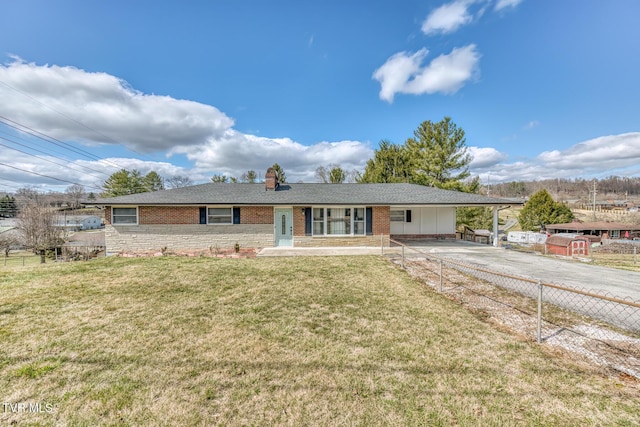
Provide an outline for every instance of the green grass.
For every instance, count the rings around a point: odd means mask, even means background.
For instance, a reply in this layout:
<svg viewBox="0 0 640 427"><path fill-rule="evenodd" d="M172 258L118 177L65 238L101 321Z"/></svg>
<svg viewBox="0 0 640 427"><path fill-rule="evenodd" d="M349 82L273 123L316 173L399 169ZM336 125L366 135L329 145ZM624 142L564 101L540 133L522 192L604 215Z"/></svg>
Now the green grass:
<svg viewBox="0 0 640 427"><path fill-rule="evenodd" d="M632 271L640 272L640 254L635 255L631 254L614 254L602 253L595 251L591 251L590 257L594 262L594 264L609 267Z"/></svg>
<svg viewBox="0 0 640 427"><path fill-rule="evenodd" d="M28 268L40 265L41 261L41 257L40 256L28 251L12 251L7 258L3 252L0 256L0 271L17 267L24 267ZM54 262L52 259L46 258L46 263Z"/></svg>
<svg viewBox="0 0 640 427"><path fill-rule="evenodd" d="M84 263L53 264L27 269L0 270L0 398L4 402L53 404L52 413L0 413L0 424L67 425L401 425L639 425L640 392L635 384L602 376L545 353L543 348L497 331L379 257L287 258L241 260L164 257L149 259L108 258Z"/></svg>

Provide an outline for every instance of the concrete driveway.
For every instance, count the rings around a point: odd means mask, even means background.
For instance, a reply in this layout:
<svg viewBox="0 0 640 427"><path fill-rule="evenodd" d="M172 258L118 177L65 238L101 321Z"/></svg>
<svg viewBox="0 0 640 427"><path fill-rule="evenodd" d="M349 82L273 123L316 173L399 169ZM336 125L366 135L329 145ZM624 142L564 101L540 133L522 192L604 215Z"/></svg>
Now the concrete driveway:
<svg viewBox="0 0 640 427"><path fill-rule="evenodd" d="M570 260L530 253L519 252L512 250L462 241L417 240L404 242L409 246L425 252L455 260L476 265L488 269L551 283L567 285L572 287L591 290L600 293L604 292L619 298L628 298L636 302L640 302L640 273L597 266L584 262ZM411 255L409 250L406 255Z"/></svg>

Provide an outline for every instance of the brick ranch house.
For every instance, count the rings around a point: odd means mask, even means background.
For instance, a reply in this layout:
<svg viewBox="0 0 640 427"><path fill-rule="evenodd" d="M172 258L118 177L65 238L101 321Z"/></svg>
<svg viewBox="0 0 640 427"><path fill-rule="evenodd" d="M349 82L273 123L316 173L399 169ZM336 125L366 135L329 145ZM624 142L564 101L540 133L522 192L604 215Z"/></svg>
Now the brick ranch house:
<svg viewBox="0 0 640 427"><path fill-rule="evenodd" d="M513 201L410 184L342 184L278 183L272 170L268 170L264 184L228 184L210 183L181 188L102 199L99 204L105 207L105 239L107 255L160 251L163 247L175 252L192 252L232 248L238 245L242 248L259 248L279 246L310 247L333 246L380 246L382 240L386 246L391 238L455 238L456 224L456 206L489 206L494 208L494 223L497 223L497 211L500 206L522 204Z"/></svg>

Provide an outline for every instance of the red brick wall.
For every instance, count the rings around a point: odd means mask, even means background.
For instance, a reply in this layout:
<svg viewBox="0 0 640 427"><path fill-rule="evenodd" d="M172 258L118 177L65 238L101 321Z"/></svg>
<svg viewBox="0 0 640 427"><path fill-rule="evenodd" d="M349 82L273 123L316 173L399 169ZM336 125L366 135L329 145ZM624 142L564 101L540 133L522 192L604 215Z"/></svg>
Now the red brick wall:
<svg viewBox="0 0 640 427"><path fill-rule="evenodd" d="M200 224L199 210L200 206L140 206L138 209L138 222L141 225L158 224ZM273 224L273 208L269 206L249 206L240 208L241 224ZM111 224L111 206L105 206L105 224Z"/></svg>
<svg viewBox="0 0 640 427"><path fill-rule="evenodd" d="M139 224L199 224L199 206L142 206L138 208ZM241 218L241 224L273 224L274 218L273 207L269 206L246 206L241 208L240 212ZM390 235L390 208L387 206L373 206L373 221L372 230L374 235L378 235L382 234L386 235ZM295 206L293 209L293 222L294 236L305 236L305 216L303 210L304 206ZM111 224L111 206L105 206L105 224Z"/></svg>
<svg viewBox="0 0 640 427"><path fill-rule="evenodd" d="M374 206L372 210L373 222L372 229L373 235L381 235L379 234L390 235L390 206Z"/></svg>
<svg viewBox="0 0 640 427"><path fill-rule="evenodd" d="M273 224L274 218L274 212L273 207L269 206L248 206L240 208L240 220L241 224Z"/></svg>
<svg viewBox="0 0 640 427"><path fill-rule="evenodd" d="M140 225L153 224L199 224L199 207L195 206L140 206L138 209L138 220Z"/></svg>
<svg viewBox="0 0 640 427"><path fill-rule="evenodd" d="M305 221L304 206L293 206L293 236L305 236Z"/></svg>

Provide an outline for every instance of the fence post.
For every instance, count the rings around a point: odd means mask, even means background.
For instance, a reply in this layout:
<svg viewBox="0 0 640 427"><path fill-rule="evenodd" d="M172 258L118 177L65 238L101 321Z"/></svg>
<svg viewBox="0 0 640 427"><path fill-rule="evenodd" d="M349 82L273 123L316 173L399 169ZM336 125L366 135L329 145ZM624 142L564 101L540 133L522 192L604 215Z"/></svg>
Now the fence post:
<svg viewBox="0 0 640 427"><path fill-rule="evenodd" d="M384 255L384 236L381 232L381 255Z"/></svg>
<svg viewBox="0 0 640 427"><path fill-rule="evenodd" d="M637 246L634 245L634 266L637 262Z"/></svg>
<svg viewBox="0 0 640 427"><path fill-rule="evenodd" d="M401 265L404 270L405 268L405 248L404 244L401 246L402 250L402 260Z"/></svg>
<svg viewBox="0 0 640 427"><path fill-rule="evenodd" d="M443 290L443 261L444 260L440 259L439 264L439 292L442 292Z"/></svg>
<svg viewBox="0 0 640 427"><path fill-rule="evenodd" d="M26 257L22 256L22 265L24 268L25 264L25 258Z"/></svg>
<svg viewBox="0 0 640 427"><path fill-rule="evenodd" d="M542 305L543 287L542 283L538 280L538 305L537 328L537 342L539 345L542 341Z"/></svg>
<svg viewBox="0 0 640 427"><path fill-rule="evenodd" d="M4 259L4 266L6 266L7 262L7 257L5 254Z"/></svg>

